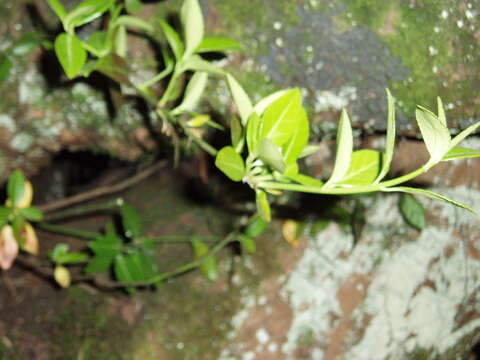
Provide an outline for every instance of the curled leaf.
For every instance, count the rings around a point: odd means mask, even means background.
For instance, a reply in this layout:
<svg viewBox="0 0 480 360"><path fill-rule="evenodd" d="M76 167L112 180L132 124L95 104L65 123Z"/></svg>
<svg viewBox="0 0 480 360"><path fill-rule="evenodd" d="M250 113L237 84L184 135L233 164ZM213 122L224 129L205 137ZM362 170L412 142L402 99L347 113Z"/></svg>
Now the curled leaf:
<svg viewBox="0 0 480 360"><path fill-rule="evenodd" d="M0 231L0 268L4 270L8 270L12 266L13 262L17 256L19 251L19 247L14 235L13 228L9 225L5 225Z"/></svg>

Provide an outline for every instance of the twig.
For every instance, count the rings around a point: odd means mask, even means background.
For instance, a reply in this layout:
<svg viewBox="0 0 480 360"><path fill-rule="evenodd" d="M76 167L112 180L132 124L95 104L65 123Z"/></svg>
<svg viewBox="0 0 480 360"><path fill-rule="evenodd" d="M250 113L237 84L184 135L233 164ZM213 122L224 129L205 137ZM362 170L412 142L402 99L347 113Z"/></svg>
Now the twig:
<svg viewBox="0 0 480 360"><path fill-rule="evenodd" d="M164 160L159 162L133 176L132 177L114 185L108 185L96 188L90 191L75 195L64 199L39 206L37 207L44 213L48 213L54 211L99 197L122 191L123 190L145 179L153 174L158 170L165 166L167 162Z"/></svg>

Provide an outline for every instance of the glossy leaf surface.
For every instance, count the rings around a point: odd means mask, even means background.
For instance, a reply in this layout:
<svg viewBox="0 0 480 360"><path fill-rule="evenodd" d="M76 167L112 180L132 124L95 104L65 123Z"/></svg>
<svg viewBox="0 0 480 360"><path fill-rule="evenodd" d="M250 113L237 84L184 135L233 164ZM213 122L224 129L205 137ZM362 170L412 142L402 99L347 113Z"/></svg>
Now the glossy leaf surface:
<svg viewBox="0 0 480 360"><path fill-rule="evenodd" d="M221 149L218 153L215 160L215 165L229 178L234 181L241 181L245 173L245 165L242 157L237 153L233 147L228 146Z"/></svg>

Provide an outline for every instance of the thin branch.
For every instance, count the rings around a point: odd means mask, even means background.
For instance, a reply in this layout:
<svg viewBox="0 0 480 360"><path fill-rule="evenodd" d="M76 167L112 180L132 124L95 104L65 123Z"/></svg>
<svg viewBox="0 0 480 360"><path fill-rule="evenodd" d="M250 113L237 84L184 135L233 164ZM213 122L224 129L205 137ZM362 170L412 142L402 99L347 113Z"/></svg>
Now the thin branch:
<svg viewBox="0 0 480 360"><path fill-rule="evenodd" d="M160 161L128 179L116 184L99 187L89 191L69 197L64 199L39 206L38 207L42 212L47 213L59 210L63 208L75 205L79 203L91 200L95 198L111 194L122 191L127 188L136 184L147 178L166 165L166 160Z"/></svg>

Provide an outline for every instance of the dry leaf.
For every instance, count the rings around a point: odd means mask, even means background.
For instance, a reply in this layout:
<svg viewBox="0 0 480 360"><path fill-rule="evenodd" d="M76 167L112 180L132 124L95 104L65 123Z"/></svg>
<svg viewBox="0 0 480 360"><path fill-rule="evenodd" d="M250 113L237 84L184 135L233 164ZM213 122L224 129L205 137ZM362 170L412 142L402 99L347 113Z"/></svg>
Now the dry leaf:
<svg viewBox="0 0 480 360"><path fill-rule="evenodd" d="M39 248L39 242L35 231L31 225L31 224L27 222L24 226L21 233L22 238L24 239L23 250L31 254L36 255L38 254Z"/></svg>
<svg viewBox="0 0 480 360"><path fill-rule="evenodd" d="M298 224L296 221L292 220L286 220L283 224L282 229L282 233L285 240L293 247L297 247L299 244L298 228Z"/></svg>
<svg viewBox="0 0 480 360"><path fill-rule="evenodd" d="M10 225L6 225L1 229L0 234L0 268L4 270L8 270L12 266L13 262L17 256L19 251L19 247L17 242L15 239L12 227Z"/></svg>

